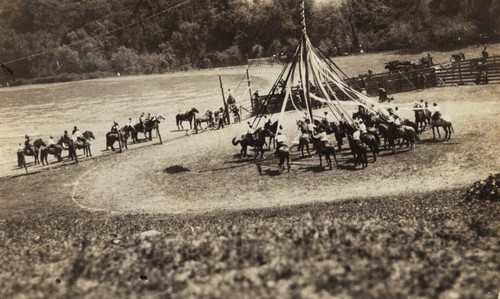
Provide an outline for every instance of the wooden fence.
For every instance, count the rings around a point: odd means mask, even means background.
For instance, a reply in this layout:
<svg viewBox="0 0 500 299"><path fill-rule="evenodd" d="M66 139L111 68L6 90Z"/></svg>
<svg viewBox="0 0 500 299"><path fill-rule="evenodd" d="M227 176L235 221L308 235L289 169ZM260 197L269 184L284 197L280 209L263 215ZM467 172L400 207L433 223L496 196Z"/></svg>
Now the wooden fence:
<svg viewBox="0 0 500 299"><path fill-rule="evenodd" d="M488 58L480 58L450 63L443 65L436 65L432 67L409 71L401 72L389 72L350 78L344 78L344 81L353 88L359 91L364 87L369 96L379 96L379 88L384 88L388 94L418 90L450 84L485 84L500 83L500 56L493 56ZM262 107L266 103L267 96L261 96L258 100L254 99L253 115L260 111L264 113L271 113L280 111L282 102L284 95L276 94L268 102L267 107ZM305 102L299 92L293 92L295 105L305 110ZM348 97L342 92L332 82L331 86L340 100L348 100ZM289 101L285 110L293 110L295 108ZM313 101L313 107L321 106L319 102Z"/></svg>
<svg viewBox="0 0 500 299"><path fill-rule="evenodd" d="M449 84L456 84L460 85L467 84L478 84L500 83L500 57L496 56L494 56L487 58L480 58L456 62L447 65L436 69L435 72L438 84L444 85Z"/></svg>

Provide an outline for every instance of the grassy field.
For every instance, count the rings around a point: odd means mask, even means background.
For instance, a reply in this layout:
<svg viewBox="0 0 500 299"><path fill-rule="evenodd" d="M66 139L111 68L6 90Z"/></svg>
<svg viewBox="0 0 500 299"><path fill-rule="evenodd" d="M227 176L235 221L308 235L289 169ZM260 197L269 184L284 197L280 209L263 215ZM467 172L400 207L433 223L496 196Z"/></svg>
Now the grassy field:
<svg viewBox="0 0 500 299"><path fill-rule="evenodd" d="M354 168L351 154L345 150L338 154L340 168L330 171L320 168L317 156L303 159L292 149L292 172L277 176L276 159L271 156L261 163L262 174L253 162L239 157L239 148L231 145L231 139L245 131L243 122L221 130L189 135L185 132L170 132L174 123L164 124L165 144L134 147L122 154L102 154L78 164L54 164L47 168L31 168L27 176L20 169L0 180L0 298L122 298L256 298L497 298L500 288L500 207L499 202L465 201L468 185L500 170L498 151L500 123L500 85L437 88L396 95L395 104L403 108L420 99L439 102L442 112L452 116L455 132L450 141L433 141L429 129L423 133L415 151L399 150L395 156L385 151L364 170ZM132 109L143 110L137 102L129 103L131 97L125 95L101 107L103 113L117 113L123 117ZM287 113L283 120L286 134L291 141L296 136L295 113ZM263 85L270 80L277 68L263 68L255 74ZM151 80L139 77L119 79L120 84L145 84ZM104 124L101 113L88 110L79 116L91 125L93 113ZM197 80L217 78L216 73L196 74ZM106 80L116 83L114 78L89 82L93 86L105 86ZM183 108L199 103L196 98L187 98ZM35 90L42 93L60 88L50 85ZM64 88L80 90L78 83L68 83ZM238 76L239 70L227 70L229 76ZM412 117L411 111L402 110L403 117ZM212 103L204 98L199 104L208 106ZM151 87L147 85L140 87L140 93ZM165 77L152 85L161 85ZM174 174L171 169L186 170Z"/></svg>

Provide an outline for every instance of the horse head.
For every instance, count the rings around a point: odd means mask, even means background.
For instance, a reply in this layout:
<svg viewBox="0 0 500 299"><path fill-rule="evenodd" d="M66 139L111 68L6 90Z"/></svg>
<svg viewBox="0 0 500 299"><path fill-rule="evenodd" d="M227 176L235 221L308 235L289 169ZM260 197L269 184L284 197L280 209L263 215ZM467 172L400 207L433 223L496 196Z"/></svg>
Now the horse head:
<svg viewBox="0 0 500 299"><path fill-rule="evenodd" d="M189 112L190 114L199 113L199 112L196 108L192 108Z"/></svg>
<svg viewBox="0 0 500 299"><path fill-rule="evenodd" d="M45 142L40 138L36 139L33 143L33 146L36 148L40 148L42 146L46 146Z"/></svg>
<svg viewBox="0 0 500 299"><path fill-rule="evenodd" d="M158 121L159 122L163 120L167 120L166 119L164 115L160 113L161 114L158 114L156 118Z"/></svg>
<svg viewBox="0 0 500 299"><path fill-rule="evenodd" d="M88 140L95 140L95 136L94 136L93 132L89 131L85 131L83 134L84 138Z"/></svg>

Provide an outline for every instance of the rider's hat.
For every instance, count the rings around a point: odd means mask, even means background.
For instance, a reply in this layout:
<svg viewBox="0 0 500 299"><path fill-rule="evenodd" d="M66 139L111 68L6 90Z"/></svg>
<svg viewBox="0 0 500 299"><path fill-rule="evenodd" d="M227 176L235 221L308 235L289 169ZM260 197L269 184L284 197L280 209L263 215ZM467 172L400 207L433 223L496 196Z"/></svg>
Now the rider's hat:
<svg viewBox="0 0 500 299"><path fill-rule="evenodd" d="M115 120L114 123L115 125L119 125L118 124Z"/></svg>
<svg viewBox="0 0 500 299"><path fill-rule="evenodd" d="M27 135L25 135L25 138L29 138L29 136Z"/></svg>
<svg viewBox="0 0 500 299"><path fill-rule="evenodd" d="M50 138L53 138L52 134L51 136L50 134Z"/></svg>
<svg viewBox="0 0 500 299"><path fill-rule="evenodd" d="M437 102L436 104L434 101L433 106L437 106Z"/></svg>
<svg viewBox="0 0 500 299"><path fill-rule="evenodd" d="M66 130L64 130L64 133L67 134L69 132Z"/></svg>

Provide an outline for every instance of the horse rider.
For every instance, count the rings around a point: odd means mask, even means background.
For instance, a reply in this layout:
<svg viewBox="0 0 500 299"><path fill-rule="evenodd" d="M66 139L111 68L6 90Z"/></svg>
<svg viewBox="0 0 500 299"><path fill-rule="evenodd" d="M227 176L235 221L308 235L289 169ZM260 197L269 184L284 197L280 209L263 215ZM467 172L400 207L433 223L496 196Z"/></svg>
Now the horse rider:
<svg viewBox="0 0 500 299"><path fill-rule="evenodd" d="M77 126L74 126L74 128L72 132L72 134L76 134L75 133L78 129L77 130Z"/></svg>
<svg viewBox="0 0 500 299"><path fill-rule="evenodd" d="M29 153L34 154L34 151L31 144L30 137L27 135L25 135L25 139L26 139L24 144L24 148L28 154Z"/></svg>
<svg viewBox="0 0 500 299"><path fill-rule="evenodd" d="M285 135L283 135L281 131L279 131L275 139L277 146L276 145L276 150L275 155L277 155L279 150L282 146L287 146L287 144L286 144L288 141Z"/></svg>
<svg viewBox="0 0 500 299"><path fill-rule="evenodd" d="M316 129L316 125L312 123L311 123L309 119L306 119L307 129L309 134L311 134L311 136L315 134Z"/></svg>
<svg viewBox="0 0 500 299"><path fill-rule="evenodd" d="M432 114L431 118L434 120L438 120L441 116L441 114L439 106L438 107L437 103L433 103L433 106L431 110Z"/></svg>
<svg viewBox="0 0 500 299"><path fill-rule="evenodd" d="M120 128L117 122L115 120L113 125L114 126L112 126L110 131L114 133L119 133L120 129Z"/></svg>
<svg viewBox="0 0 500 299"><path fill-rule="evenodd" d="M323 121L327 124L328 124L330 123L328 115L328 112L326 111L325 110L324 115Z"/></svg>
<svg viewBox="0 0 500 299"><path fill-rule="evenodd" d="M366 126L361 118L358 122L358 127L361 135L363 135L367 134L367 130Z"/></svg>
<svg viewBox="0 0 500 299"><path fill-rule="evenodd" d="M80 142L86 143L86 140L83 135L77 127L75 125L74 130L72 137L73 142L82 141Z"/></svg>
<svg viewBox="0 0 500 299"><path fill-rule="evenodd" d="M48 143L48 148L54 148L55 150L55 144L52 134L49 138Z"/></svg>
<svg viewBox="0 0 500 299"><path fill-rule="evenodd" d="M145 120L145 114L146 113L142 112L139 118L139 123L144 124Z"/></svg>
<svg viewBox="0 0 500 299"><path fill-rule="evenodd" d="M327 137L326 131L320 128L318 130L318 134L313 136L315 137L313 138L319 139L319 143L318 146L317 151L321 151L329 141Z"/></svg>
<svg viewBox="0 0 500 299"><path fill-rule="evenodd" d="M132 118L129 118L129 122L125 125L125 129L126 127L130 127L130 129L134 129L134 127L132 123Z"/></svg>
<svg viewBox="0 0 500 299"><path fill-rule="evenodd" d="M393 116L396 120L397 119L401 120L401 118L399 114L399 110L397 106L396 106L393 111Z"/></svg>
<svg viewBox="0 0 500 299"><path fill-rule="evenodd" d="M361 132L358 126L355 126L356 129L353 134L352 137L354 141L359 142L361 141Z"/></svg>

